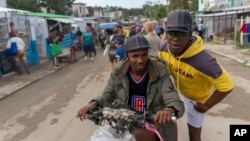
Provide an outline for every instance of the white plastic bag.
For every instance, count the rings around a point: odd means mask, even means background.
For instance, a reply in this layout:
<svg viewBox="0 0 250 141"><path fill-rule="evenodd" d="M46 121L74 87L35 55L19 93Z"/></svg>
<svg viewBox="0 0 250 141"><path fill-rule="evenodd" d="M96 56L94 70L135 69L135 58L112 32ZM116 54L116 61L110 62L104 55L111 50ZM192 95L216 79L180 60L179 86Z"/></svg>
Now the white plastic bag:
<svg viewBox="0 0 250 141"><path fill-rule="evenodd" d="M103 124L105 125L99 127L94 133L87 141L136 141L133 135L132 135L127 131L126 130L123 136L123 138L118 138L114 135L116 135L116 129L112 128L110 125L106 124Z"/></svg>
<svg viewBox="0 0 250 141"><path fill-rule="evenodd" d="M110 44L106 44L105 51L104 49L103 56L105 56L106 55L110 48Z"/></svg>

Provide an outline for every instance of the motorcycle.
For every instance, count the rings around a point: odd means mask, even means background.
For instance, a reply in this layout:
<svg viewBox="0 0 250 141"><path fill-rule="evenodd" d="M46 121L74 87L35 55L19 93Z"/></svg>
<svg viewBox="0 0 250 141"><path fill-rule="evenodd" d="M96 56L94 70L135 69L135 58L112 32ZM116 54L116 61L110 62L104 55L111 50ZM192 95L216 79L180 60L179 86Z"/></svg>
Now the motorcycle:
<svg viewBox="0 0 250 141"><path fill-rule="evenodd" d="M103 107L104 108L93 108L88 114L88 119L94 122L95 124L100 126L95 132L89 139L88 141L136 141L135 136L134 138L133 131L136 129L147 130L156 134L160 141L164 141L160 134L157 130L153 125L154 119L154 114L153 114L149 112L145 112L137 111L131 108L130 106L122 104L120 105L113 105L109 103L105 103ZM176 121L176 117L172 116L171 120L174 122Z"/></svg>

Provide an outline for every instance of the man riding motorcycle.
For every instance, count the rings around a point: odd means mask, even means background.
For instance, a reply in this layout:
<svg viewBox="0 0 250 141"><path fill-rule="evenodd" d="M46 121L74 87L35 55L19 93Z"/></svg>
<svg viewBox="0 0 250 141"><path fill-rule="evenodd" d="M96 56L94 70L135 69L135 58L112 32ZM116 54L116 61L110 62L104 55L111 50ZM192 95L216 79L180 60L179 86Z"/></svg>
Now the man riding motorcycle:
<svg viewBox="0 0 250 141"><path fill-rule="evenodd" d="M77 112L77 117L82 120L87 118L87 113L93 108L98 106L103 107L104 103L111 103L115 105L120 104L126 104L139 111L149 111L155 114L154 121L157 128L164 140L169 141L177 141L177 128L176 123L170 121L173 114L178 118L182 116L184 112L184 106L171 81L170 76L168 72L164 63L156 58L152 58L148 56L148 50L150 47L145 37L141 36L134 36L127 39L125 46L125 50L127 54L127 59L119 62L112 73L107 85L104 90L102 95L91 100L89 104L80 109L78 113ZM158 140L155 134L151 132L144 130L135 130L133 133L137 141L151 141Z"/></svg>

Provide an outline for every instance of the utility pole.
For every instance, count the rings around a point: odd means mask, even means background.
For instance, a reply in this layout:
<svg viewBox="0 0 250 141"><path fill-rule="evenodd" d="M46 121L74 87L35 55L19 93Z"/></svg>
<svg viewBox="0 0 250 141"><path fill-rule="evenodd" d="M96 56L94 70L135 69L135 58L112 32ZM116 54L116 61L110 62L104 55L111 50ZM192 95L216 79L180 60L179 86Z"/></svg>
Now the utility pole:
<svg viewBox="0 0 250 141"><path fill-rule="evenodd" d="M161 2L159 0L155 1L153 1L147 0L146 3L149 7L149 18L152 19L153 15L152 17L153 13L153 9L152 9L155 4L159 4Z"/></svg>
<svg viewBox="0 0 250 141"><path fill-rule="evenodd" d="M169 12L169 0L166 0L167 6L167 15Z"/></svg>
<svg viewBox="0 0 250 141"><path fill-rule="evenodd" d="M149 11L149 17L151 20L152 16L152 6L151 8L152 4L152 1L147 0L146 3L148 5L149 9L148 13Z"/></svg>

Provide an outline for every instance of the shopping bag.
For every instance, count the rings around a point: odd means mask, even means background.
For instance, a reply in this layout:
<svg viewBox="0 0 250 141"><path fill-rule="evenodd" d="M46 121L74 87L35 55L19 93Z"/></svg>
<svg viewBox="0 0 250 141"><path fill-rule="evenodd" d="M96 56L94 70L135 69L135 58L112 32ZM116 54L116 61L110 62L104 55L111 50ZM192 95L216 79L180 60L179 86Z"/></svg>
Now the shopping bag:
<svg viewBox="0 0 250 141"><path fill-rule="evenodd" d="M110 48L110 44L106 44L105 51L104 49L103 56L105 56L106 55Z"/></svg>
<svg viewBox="0 0 250 141"><path fill-rule="evenodd" d="M60 44L53 44L49 45L51 46L51 54L52 56L56 56L62 53L62 48Z"/></svg>
<svg viewBox="0 0 250 141"><path fill-rule="evenodd" d="M18 53L17 44L16 42L11 42L11 46L8 50L7 48L5 52L6 55L11 56L16 55Z"/></svg>
<svg viewBox="0 0 250 141"><path fill-rule="evenodd" d="M136 141L134 135L130 134L129 131L125 131L123 132L123 136L122 138L118 138L117 135L117 130L113 128L109 125L107 124L102 125L104 126L100 126L99 129L98 127L94 133L87 141Z"/></svg>

